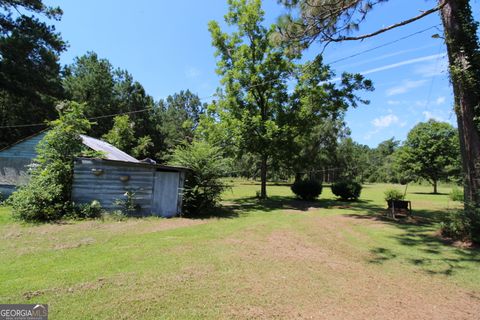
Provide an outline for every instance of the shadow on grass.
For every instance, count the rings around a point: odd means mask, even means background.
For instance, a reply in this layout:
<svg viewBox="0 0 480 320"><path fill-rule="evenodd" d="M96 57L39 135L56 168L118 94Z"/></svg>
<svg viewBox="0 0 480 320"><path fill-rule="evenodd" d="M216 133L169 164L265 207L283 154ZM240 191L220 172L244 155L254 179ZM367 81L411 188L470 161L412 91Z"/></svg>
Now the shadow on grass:
<svg viewBox="0 0 480 320"><path fill-rule="evenodd" d="M255 197L248 197L234 200L222 203L224 208L229 208L242 213L254 211L270 212L277 210L289 210L308 211L309 209L324 208L331 208L337 206L346 206L352 204L349 202L344 202L327 199L321 199L313 201L305 201L294 198L290 196L272 196L267 199L262 200Z"/></svg>
<svg viewBox="0 0 480 320"><path fill-rule="evenodd" d="M214 218L221 219L230 219L239 217L239 212L232 207L226 206L221 206L219 207L213 208L205 211L200 214L184 214L182 217L190 219L210 219Z"/></svg>
<svg viewBox="0 0 480 320"><path fill-rule="evenodd" d="M255 197L242 198L223 203L223 208L210 217L233 218L243 214L250 214L255 211L270 212L277 210L297 210L301 212L305 212L312 208L339 209L349 209L344 215L355 219L381 221L402 231L389 233L384 236L395 240L393 245L375 247L370 250L371 258L368 262L375 264L383 264L388 261L395 260L420 268L423 272L448 276L453 275L456 271L467 268L473 270L475 265L480 263L480 249L476 248L464 249L451 246L451 242L437 236L438 226L447 211L417 209L413 211L413 216L396 219L387 218L385 214L387 210L385 206L378 205L368 200L360 200L353 202L348 202L330 199L321 199L314 201L303 201L287 196L273 196L265 200L261 200Z"/></svg>
<svg viewBox="0 0 480 320"><path fill-rule="evenodd" d="M449 195L449 193L445 193L437 192L438 193L430 192L408 192L412 194L422 195L426 195L441 196Z"/></svg>
<svg viewBox="0 0 480 320"><path fill-rule="evenodd" d="M387 211L386 209L373 205L366 205L364 204L357 207L365 211L361 214L346 214L346 216L352 217L358 219L367 219L381 221L403 231L400 233L394 233L386 236L396 241L400 248L383 246L372 248L370 251L372 258L367 261L373 264L382 264L391 260L399 260L420 268L420 269L429 274L436 274L449 276L462 269L470 269L473 271L475 264L480 263L480 248L461 248L452 246L452 241L443 238L438 234L439 224L446 213L445 211L425 210L414 210L412 217L397 219L388 218L380 213ZM410 248L407 253L400 251L401 247L406 248Z"/></svg>

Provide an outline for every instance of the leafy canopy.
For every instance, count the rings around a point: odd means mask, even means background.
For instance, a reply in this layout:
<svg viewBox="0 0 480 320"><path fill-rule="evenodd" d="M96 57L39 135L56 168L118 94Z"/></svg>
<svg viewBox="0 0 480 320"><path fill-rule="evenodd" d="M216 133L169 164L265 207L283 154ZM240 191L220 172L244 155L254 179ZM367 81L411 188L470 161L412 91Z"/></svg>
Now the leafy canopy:
<svg viewBox="0 0 480 320"><path fill-rule="evenodd" d="M179 146L175 149L169 162L172 165L182 166L188 168L183 194L183 212L187 214L202 214L204 210L207 210L215 206L220 199L221 193L226 189L226 185L221 181L221 177L226 173L227 163L220 148L215 147L204 141L196 140L189 144L184 144Z"/></svg>
<svg viewBox="0 0 480 320"><path fill-rule="evenodd" d="M460 166L459 161L460 149L457 131L450 124L433 120L427 122L418 124L410 131L404 144L399 151L397 156L401 170L406 172L415 178L422 178L428 180L432 185L436 186L437 181L450 175Z"/></svg>
<svg viewBox="0 0 480 320"><path fill-rule="evenodd" d="M59 119L50 122L50 129L37 147L38 156L34 160L30 173L31 177L28 183L13 194L9 200L15 217L27 221L49 221L59 219L72 212L71 193L73 178L74 157L81 155L86 151L80 135L90 128L91 124L84 116L83 111L84 105L72 102L59 104Z"/></svg>

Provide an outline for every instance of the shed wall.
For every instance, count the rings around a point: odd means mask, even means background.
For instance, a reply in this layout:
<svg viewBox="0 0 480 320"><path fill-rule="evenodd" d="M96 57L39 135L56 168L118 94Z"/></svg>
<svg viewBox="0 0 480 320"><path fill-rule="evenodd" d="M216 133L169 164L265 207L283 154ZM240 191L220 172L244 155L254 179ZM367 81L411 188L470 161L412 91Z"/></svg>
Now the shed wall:
<svg viewBox="0 0 480 320"><path fill-rule="evenodd" d="M155 176L154 193L152 205L152 214L165 217L171 217L180 213L181 205L178 200L181 195L181 189L183 188L183 184L181 179L181 172L172 171L174 172L156 171Z"/></svg>
<svg viewBox="0 0 480 320"><path fill-rule="evenodd" d="M29 138L1 151L0 152L0 185L20 185L26 183L28 180L28 166L32 163L33 159L37 156L36 147L40 141L45 136L46 132L44 132Z"/></svg>
<svg viewBox="0 0 480 320"><path fill-rule="evenodd" d="M151 209L155 168L151 167L130 165L122 162L104 161L97 159L76 159L74 166L74 178L72 190L72 198L75 203L89 203L94 200L98 200L104 208L111 210L120 209L114 202L118 199L125 199L124 193L130 190L136 193L135 197L136 201L141 207L141 214L146 215L151 214ZM128 181L122 182L119 177L128 175L130 177ZM96 170L103 170L102 175L96 175L92 172Z"/></svg>

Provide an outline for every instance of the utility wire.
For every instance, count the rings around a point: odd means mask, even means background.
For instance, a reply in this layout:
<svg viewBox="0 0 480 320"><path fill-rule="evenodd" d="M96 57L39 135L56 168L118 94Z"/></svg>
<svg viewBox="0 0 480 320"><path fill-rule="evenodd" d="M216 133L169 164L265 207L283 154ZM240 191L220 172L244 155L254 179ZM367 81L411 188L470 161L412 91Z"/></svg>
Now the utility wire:
<svg viewBox="0 0 480 320"><path fill-rule="evenodd" d="M414 36L425 32L438 27L440 24L430 27L410 34L392 41L383 44L348 56L326 63L328 65L335 64L361 55L396 43ZM124 112L94 117L88 118L88 120L94 120L113 117L120 115L134 114L149 111L155 109L155 107L146 108L134 111ZM33 127L43 126L47 126L47 123L37 123L33 124L22 124L12 125L0 126L0 129L18 128ZM281 79L273 79L266 81L250 86L246 87L247 90L256 87L266 84L274 82ZM212 95L199 98L199 101L203 101L212 98L216 96L216 94L212 94ZM312 62L308 67L313 65Z"/></svg>
<svg viewBox="0 0 480 320"><path fill-rule="evenodd" d="M389 42L383 44L366 50L360 52L355 54L332 61L326 64L333 64L347 60L372 51L391 45L414 36L436 28L442 24L437 24L439 25L432 26L428 28L424 29L408 35Z"/></svg>

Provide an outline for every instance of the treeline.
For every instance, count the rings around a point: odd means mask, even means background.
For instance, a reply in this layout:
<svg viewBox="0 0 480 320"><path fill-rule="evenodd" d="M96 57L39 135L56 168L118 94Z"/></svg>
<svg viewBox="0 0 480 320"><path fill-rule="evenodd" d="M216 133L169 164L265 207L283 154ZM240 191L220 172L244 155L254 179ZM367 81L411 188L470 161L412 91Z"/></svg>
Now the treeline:
<svg viewBox="0 0 480 320"><path fill-rule="evenodd" d="M173 94L162 100L155 101L127 70L116 68L106 59L100 58L93 51L76 58L72 65L60 66L59 55L67 49L66 44L54 27L43 21L50 19L59 20L62 15L62 9L45 6L41 0L7 0L0 3L0 149L46 128L46 122L57 118L59 110L55 110L61 101L69 100L85 104L85 116L94 122L87 134L100 138L103 138L139 158L151 157L162 162L172 151L174 146L183 141L191 141L200 116L205 107L196 95L187 90ZM114 114L126 114L118 117L110 116Z"/></svg>
<svg viewBox="0 0 480 320"><path fill-rule="evenodd" d="M402 142L393 138L383 141L375 149L356 143L351 138L343 139L338 149L339 168L341 175L354 177L361 182L370 182L399 183L403 184L413 181L426 181L432 185L436 194L439 181L461 184L462 180L462 172L459 145L458 131L448 123L430 120L426 122L417 124L409 133L406 140Z"/></svg>
<svg viewBox="0 0 480 320"><path fill-rule="evenodd" d="M263 27L264 14L259 1L231 4L226 20L236 31L230 34L222 32L218 24L212 20L209 26L218 61L217 73L222 77L222 88L217 91L217 98L208 104L202 102L197 95L187 90L174 94L156 102L127 70L114 67L109 61L92 52L76 58L71 65L60 66L59 55L67 49L65 43L55 29L35 16L60 19L62 12L60 8L46 7L41 0L2 1L0 16L0 127L0 148L46 128L45 122L58 116L60 101L69 100L84 104L84 116L93 122L87 134L103 139L138 158L152 158L158 162L167 162L177 146L201 140L220 149L229 166L224 173L231 176L276 180L311 178L332 181L342 179L357 180L363 182L388 182L399 183L421 178L431 181L459 179L458 143L454 146L442 140L453 153L441 159L455 158L455 163L446 159L434 173L425 174L417 168L408 168L405 161L408 148L392 138L381 143L375 148L358 144L351 139L344 118L346 109L368 103L355 94L364 90L373 90L373 84L359 75L343 73L339 82L331 81L335 76L328 66L324 65L320 56L304 64L299 63L300 54L292 52L275 40L275 27ZM417 149L432 154L431 148L414 146L408 150ZM19 13L20 7L34 16ZM438 136L427 136L423 138L439 140ZM433 159L423 159L430 165ZM448 128L449 135L456 130Z"/></svg>

